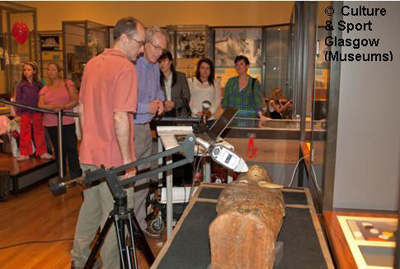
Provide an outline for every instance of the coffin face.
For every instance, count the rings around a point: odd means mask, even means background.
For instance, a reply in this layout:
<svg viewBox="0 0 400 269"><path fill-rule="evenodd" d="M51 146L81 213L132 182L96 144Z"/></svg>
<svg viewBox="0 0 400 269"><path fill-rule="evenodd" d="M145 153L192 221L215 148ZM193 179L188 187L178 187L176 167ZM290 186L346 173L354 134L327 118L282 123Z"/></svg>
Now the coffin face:
<svg viewBox="0 0 400 269"><path fill-rule="evenodd" d="M283 219L285 213L283 196L278 185L273 184L267 172L262 168L253 166L249 170L249 172L240 176L237 181L233 182L222 191L217 206L218 216L211 224L209 230L211 250L211 264L212 268L273 268L275 257L275 242L282 225Z"/></svg>

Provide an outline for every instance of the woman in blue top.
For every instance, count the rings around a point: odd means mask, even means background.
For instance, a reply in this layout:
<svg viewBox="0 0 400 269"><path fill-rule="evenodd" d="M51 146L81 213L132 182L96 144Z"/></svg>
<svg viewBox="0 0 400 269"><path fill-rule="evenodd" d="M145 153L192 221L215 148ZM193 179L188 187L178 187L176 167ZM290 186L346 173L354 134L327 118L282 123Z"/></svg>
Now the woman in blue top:
<svg viewBox="0 0 400 269"><path fill-rule="evenodd" d="M238 77L233 77L229 79L225 87L224 94L223 107L233 107L238 109L237 117L250 118L259 118L263 119L264 117L262 114L262 97L260 84L256 78L253 78L247 74L250 63L246 56L240 55L235 58L235 67L238 73Z"/></svg>

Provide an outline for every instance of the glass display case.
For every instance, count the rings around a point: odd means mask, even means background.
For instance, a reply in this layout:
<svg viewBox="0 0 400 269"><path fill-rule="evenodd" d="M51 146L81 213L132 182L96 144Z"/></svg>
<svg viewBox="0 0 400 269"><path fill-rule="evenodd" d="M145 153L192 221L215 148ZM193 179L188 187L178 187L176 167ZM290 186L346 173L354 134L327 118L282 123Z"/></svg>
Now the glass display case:
<svg viewBox="0 0 400 269"><path fill-rule="evenodd" d="M296 140L300 140L300 119L274 120L264 120L249 118L235 118L228 127L228 131L224 134L231 137L236 137L247 138L249 134L255 134L259 138L268 138ZM320 141L324 139L326 126L324 121L311 121L311 117L306 120L306 139L311 141L312 131L314 141Z"/></svg>
<svg viewBox="0 0 400 269"><path fill-rule="evenodd" d="M311 118L312 124L310 144L310 149L311 159L310 168L311 172L309 176L314 178L314 180L323 191L323 182L325 167L326 137L326 128L323 130L324 134L321 136L321 131L316 128L315 123L321 122L326 127L327 124L327 112L328 94L330 82L330 62L325 61L325 54L330 48L325 45L325 37L331 34L331 31L326 30L323 26L326 21L330 19L325 13L325 9L329 6L331 6L331 2L318 2L317 15L316 32L316 36L315 40L316 44L315 65L315 75L312 99L312 109Z"/></svg>
<svg viewBox="0 0 400 269"><path fill-rule="evenodd" d="M197 63L202 57L209 57L210 39L210 31L207 25L168 25L166 28L170 41L168 47L174 58L176 70L185 73L187 77L193 77L195 74Z"/></svg>
<svg viewBox="0 0 400 269"><path fill-rule="evenodd" d="M215 76L220 79L223 89L230 77L238 76L237 75L234 62L235 56L244 55L250 60L249 73L252 77L257 78L263 88L263 32L262 27L237 27L223 28L215 27L212 32L213 40L213 55L215 67Z"/></svg>
<svg viewBox="0 0 400 269"><path fill-rule="evenodd" d="M174 55L175 66L178 71L183 72L189 77L194 76L197 63L200 58L205 57L212 59L215 65L215 77L220 80L223 88L229 78L237 76L236 70L234 66L234 58L239 55L244 55L248 57L250 61L250 66L249 71L250 75L258 79L263 89L264 98L267 98L273 88L280 87L288 98L291 98L293 94L291 90L288 86L288 57L290 49L290 24L283 24L285 25L252 27L228 27L230 28L214 27L211 28L206 25L170 25L166 27L170 39L169 46L169 51Z"/></svg>
<svg viewBox="0 0 400 269"><path fill-rule="evenodd" d="M47 78L47 72L46 72L48 63L57 62L61 66L63 66L63 48L62 35L61 31L47 31L45 32L39 32L39 44L40 52L39 50L40 62L40 66L41 76L46 82Z"/></svg>
<svg viewBox="0 0 400 269"><path fill-rule="evenodd" d="M101 53L109 44L109 30L108 26L86 20L84 21L62 21L63 45L64 77L73 80L78 90L79 88L84 68L87 62L93 57Z"/></svg>
<svg viewBox="0 0 400 269"><path fill-rule="evenodd" d="M12 96L16 85L21 77L21 63L28 60L33 60L38 62L37 33L36 27L37 23L36 13L36 9L23 5L11 2L2 1L0 4L0 94L7 97Z"/></svg>
<svg viewBox="0 0 400 269"><path fill-rule="evenodd" d="M265 97L268 98L274 88L278 87L281 88L285 96L292 100L293 92L288 86L288 62L290 43L290 26L286 24L287 25L282 25L265 27L264 31L265 49L265 60L264 91Z"/></svg>

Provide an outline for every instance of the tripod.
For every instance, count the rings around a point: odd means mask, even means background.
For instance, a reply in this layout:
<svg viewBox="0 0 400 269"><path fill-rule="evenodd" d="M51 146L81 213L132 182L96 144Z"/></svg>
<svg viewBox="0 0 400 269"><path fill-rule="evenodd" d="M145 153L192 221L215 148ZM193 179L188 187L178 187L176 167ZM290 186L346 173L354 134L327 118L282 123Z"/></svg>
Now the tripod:
<svg viewBox="0 0 400 269"><path fill-rule="evenodd" d="M96 182L105 178L114 200L114 209L111 211L105 224L86 263L85 268L92 268L94 264L95 258L113 222L115 224L118 242L119 251L122 268L132 268L132 262L131 251L133 255L135 269L138 267L135 246L135 239L136 239L150 265L155 261L154 257L135 216L131 210L127 211L127 196L124 187L140 180L189 163L192 163L194 159L194 148L195 142L207 149L210 153L211 158L219 164L236 172L247 172L248 168L244 160L228 149L219 145L212 145L201 139L197 139L193 134L189 134L184 141L178 146L131 163L114 168L106 169L102 167L98 170L87 172L85 178L76 179L65 182L59 179L50 183L50 189L54 195L65 193L67 186L76 183L80 183L86 185L92 185ZM184 159L133 176L122 181L118 179L117 174L137 166L151 162L170 155L183 151ZM172 221L172 183L167 182L167 213L167 220L169 211ZM132 247L126 246L125 237L125 225L127 225L131 239Z"/></svg>
<svg viewBox="0 0 400 269"><path fill-rule="evenodd" d="M97 239L84 268L86 269L93 268L98 253L112 224L114 223L116 231L121 265L122 268L138 268L137 259L137 255L135 247L135 241L137 240L138 244L150 266L153 263L155 258L147 242L135 216L132 209L127 210L127 198L126 196L122 198L116 198L114 201L114 208L110 213ZM131 241L131 246L126 245L125 234L125 225L127 226ZM133 255L134 266L132 267L132 257Z"/></svg>
<svg viewBox="0 0 400 269"><path fill-rule="evenodd" d="M127 194L123 188L141 179L193 162L194 156L194 152L195 137L189 135L182 145L137 161L114 168L106 169L103 167L94 171L90 171L86 173L85 177L64 182L59 178L49 183L50 189L54 195L65 193L67 186L77 183L93 186L95 182L101 181L105 178L109 189L113 197L114 204L114 208L110 213L103 227L84 268L92 268L96 259L98 253L112 224L115 224L119 250L119 254L122 268L138 268L135 244L135 240L143 252L147 261L150 265L155 261L154 257L135 216L132 210L127 211ZM121 181L116 175L120 173L134 167L154 161L181 151L185 153L185 159L145 172L139 174ZM131 237L131 247L126 245L125 236L125 224L128 228L128 232ZM132 257L134 263L132 266Z"/></svg>

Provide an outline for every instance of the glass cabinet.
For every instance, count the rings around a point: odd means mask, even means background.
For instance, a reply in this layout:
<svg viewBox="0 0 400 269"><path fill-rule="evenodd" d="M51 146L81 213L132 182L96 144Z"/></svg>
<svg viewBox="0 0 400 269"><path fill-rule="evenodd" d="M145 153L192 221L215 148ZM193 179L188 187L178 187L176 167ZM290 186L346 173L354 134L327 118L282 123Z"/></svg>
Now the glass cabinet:
<svg viewBox="0 0 400 269"><path fill-rule="evenodd" d="M202 57L208 57L208 52L210 45L210 37L208 25L170 25L165 28L170 38L169 49L173 56L176 68L176 70L185 73L187 77L193 77L195 74L197 63Z"/></svg>
<svg viewBox="0 0 400 269"><path fill-rule="evenodd" d="M37 23L36 14L36 10L37 9L15 3L3 1L0 4L0 94L8 97L12 96L16 85L21 78L21 65L24 61L31 60L38 62L37 35L36 27Z"/></svg>
<svg viewBox="0 0 400 269"><path fill-rule="evenodd" d="M45 32L39 32L39 45L40 51L39 49L40 67L41 76L46 82L47 76L47 64L54 62L63 67L63 48L62 35L61 31L47 31Z"/></svg>
<svg viewBox="0 0 400 269"><path fill-rule="evenodd" d="M81 79L85 65L91 58L101 53L109 43L109 31L108 26L86 20L84 21L66 21L62 22L63 41L64 53L63 57L64 67L64 77L72 80L77 88L78 90L80 87Z"/></svg>

